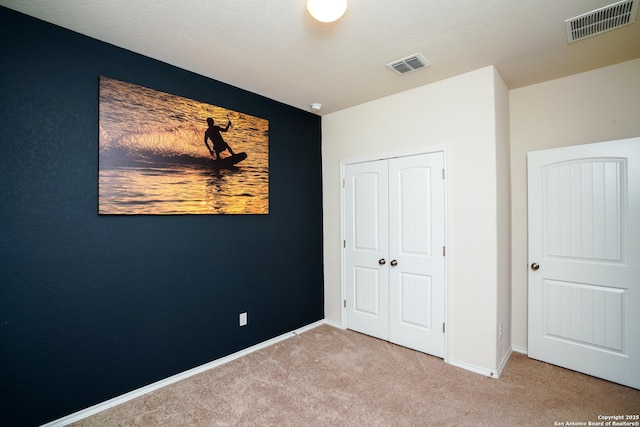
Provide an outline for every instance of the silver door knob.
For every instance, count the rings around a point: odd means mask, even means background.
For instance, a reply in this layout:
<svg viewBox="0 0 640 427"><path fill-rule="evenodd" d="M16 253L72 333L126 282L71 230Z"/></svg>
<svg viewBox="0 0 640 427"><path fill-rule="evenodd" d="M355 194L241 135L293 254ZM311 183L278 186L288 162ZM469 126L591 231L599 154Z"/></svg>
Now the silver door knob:
<svg viewBox="0 0 640 427"><path fill-rule="evenodd" d="M386 260L383 258L378 261L378 262L380 265L384 265L386 264Z"/></svg>
<svg viewBox="0 0 640 427"><path fill-rule="evenodd" d="M398 265L398 264L397 260L392 260L390 264L392 265L390 266L394 266L394 267Z"/></svg>
<svg viewBox="0 0 640 427"><path fill-rule="evenodd" d="M539 269L540 267L541 266L537 263L532 263L531 265L531 269L534 270L534 271Z"/></svg>

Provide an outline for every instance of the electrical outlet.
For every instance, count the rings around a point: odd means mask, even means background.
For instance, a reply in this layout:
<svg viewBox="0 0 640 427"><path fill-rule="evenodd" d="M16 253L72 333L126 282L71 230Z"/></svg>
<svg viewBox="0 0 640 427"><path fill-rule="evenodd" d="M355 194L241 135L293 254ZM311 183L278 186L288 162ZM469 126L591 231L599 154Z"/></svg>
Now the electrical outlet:
<svg viewBox="0 0 640 427"><path fill-rule="evenodd" d="M499 340L502 339L503 333L503 325L504 324L500 323L499 328Z"/></svg>
<svg viewBox="0 0 640 427"><path fill-rule="evenodd" d="M242 312L244 313L240 313L239 318L239 325L242 326L246 326L248 322L247 312Z"/></svg>

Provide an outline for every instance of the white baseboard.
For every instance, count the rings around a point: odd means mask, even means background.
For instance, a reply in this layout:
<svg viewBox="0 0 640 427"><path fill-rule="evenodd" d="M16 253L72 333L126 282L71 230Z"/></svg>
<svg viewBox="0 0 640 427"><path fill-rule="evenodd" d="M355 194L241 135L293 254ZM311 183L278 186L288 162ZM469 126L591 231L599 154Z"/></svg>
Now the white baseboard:
<svg viewBox="0 0 640 427"><path fill-rule="evenodd" d="M499 377L504 369L514 349L510 348L505 355L499 366L495 376L495 378L499 378Z"/></svg>
<svg viewBox="0 0 640 427"><path fill-rule="evenodd" d="M340 329L345 329L341 324L341 323L333 321L328 320L324 320L324 323L330 326Z"/></svg>
<svg viewBox="0 0 640 427"><path fill-rule="evenodd" d="M509 359L513 351L518 351L512 347L505 355L502 360L496 372L482 368L469 364L462 362L451 360L448 363L452 365L489 377L498 379L501 374L506 366Z"/></svg>
<svg viewBox="0 0 640 427"><path fill-rule="evenodd" d="M523 347L513 346L512 349L515 352L521 353L527 355L528 355L528 349Z"/></svg>
<svg viewBox="0 0 640 427"><path fill-rule="evenodd" d="M329 324L334 327L331 323L321 320L284 334L235 353L230 355L191 369L127 393L56 420L43 425L40 427L61 427L89 417L107 409L111 408L161 388L227 363L256 351L293 337L297 335L315 328L323 324Z"/></svg>
<svg viewBox="0 0 640 427"><path fill-rule="evenodd" d="M485 376L494 378L497 375L496 372L479 367L469 364L450 359L448 363L454 366Z"/></svg>

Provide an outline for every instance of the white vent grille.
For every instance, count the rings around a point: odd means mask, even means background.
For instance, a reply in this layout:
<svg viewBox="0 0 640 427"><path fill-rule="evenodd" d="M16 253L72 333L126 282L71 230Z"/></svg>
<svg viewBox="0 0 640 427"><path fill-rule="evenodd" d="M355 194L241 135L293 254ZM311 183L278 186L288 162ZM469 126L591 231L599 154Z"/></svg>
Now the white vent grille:
<svg viewBox="0 0 640 427"><path fill-rule="evenodd" d="M430 66L430 63L420 54L415 54L392 62L386 65L395 72L400 75L406 74L413 71Z"/></svg>
<svg viewBox="0 0 640 427"><path fill-rule="evenodd" d="M565 23L568 41L570 43L623 26L630 24L634 22L640 0L624 0L579 16L566 20Z"/></svg>

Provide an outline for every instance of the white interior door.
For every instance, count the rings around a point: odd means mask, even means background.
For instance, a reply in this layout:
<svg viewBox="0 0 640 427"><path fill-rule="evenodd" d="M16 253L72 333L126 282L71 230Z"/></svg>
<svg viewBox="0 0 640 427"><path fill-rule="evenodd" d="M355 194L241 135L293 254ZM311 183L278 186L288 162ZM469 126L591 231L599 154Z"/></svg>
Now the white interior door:
<svg viewBox="0 0 640 427"><path fill-rule="evenodd" d="M640 138L531 152L528 156L529 200L529 311L528 352L530 357L640 389Z"/></svg>
<svg viewBox="0 0 640 427"><path fill-rule="evenodd" d="M388 166L386 160L348 165L345 169L345 260L345 275L347 302L347 326L351 329L386 340L389 340L389 309L388 241Z"/></svg>
<svg viewBox="0 0 640 427"><path fill-rule="evenodd" d="M444 256L443 252L445 233L444 210L444 181L442 176L443 153L396 158L389 161L389 192L390 292L390 341L440 357L444 357L444 335L443 331L445 298L444 291Z"/></svg>
<svg viewBox="0 0 640 427"><path fill-rule="evenodd" d="M445 233L444 206L443 152L347 165L345 169L345 267L346 323L348 328L441 357L444 357L445 267L443 250Z"/></svg>

